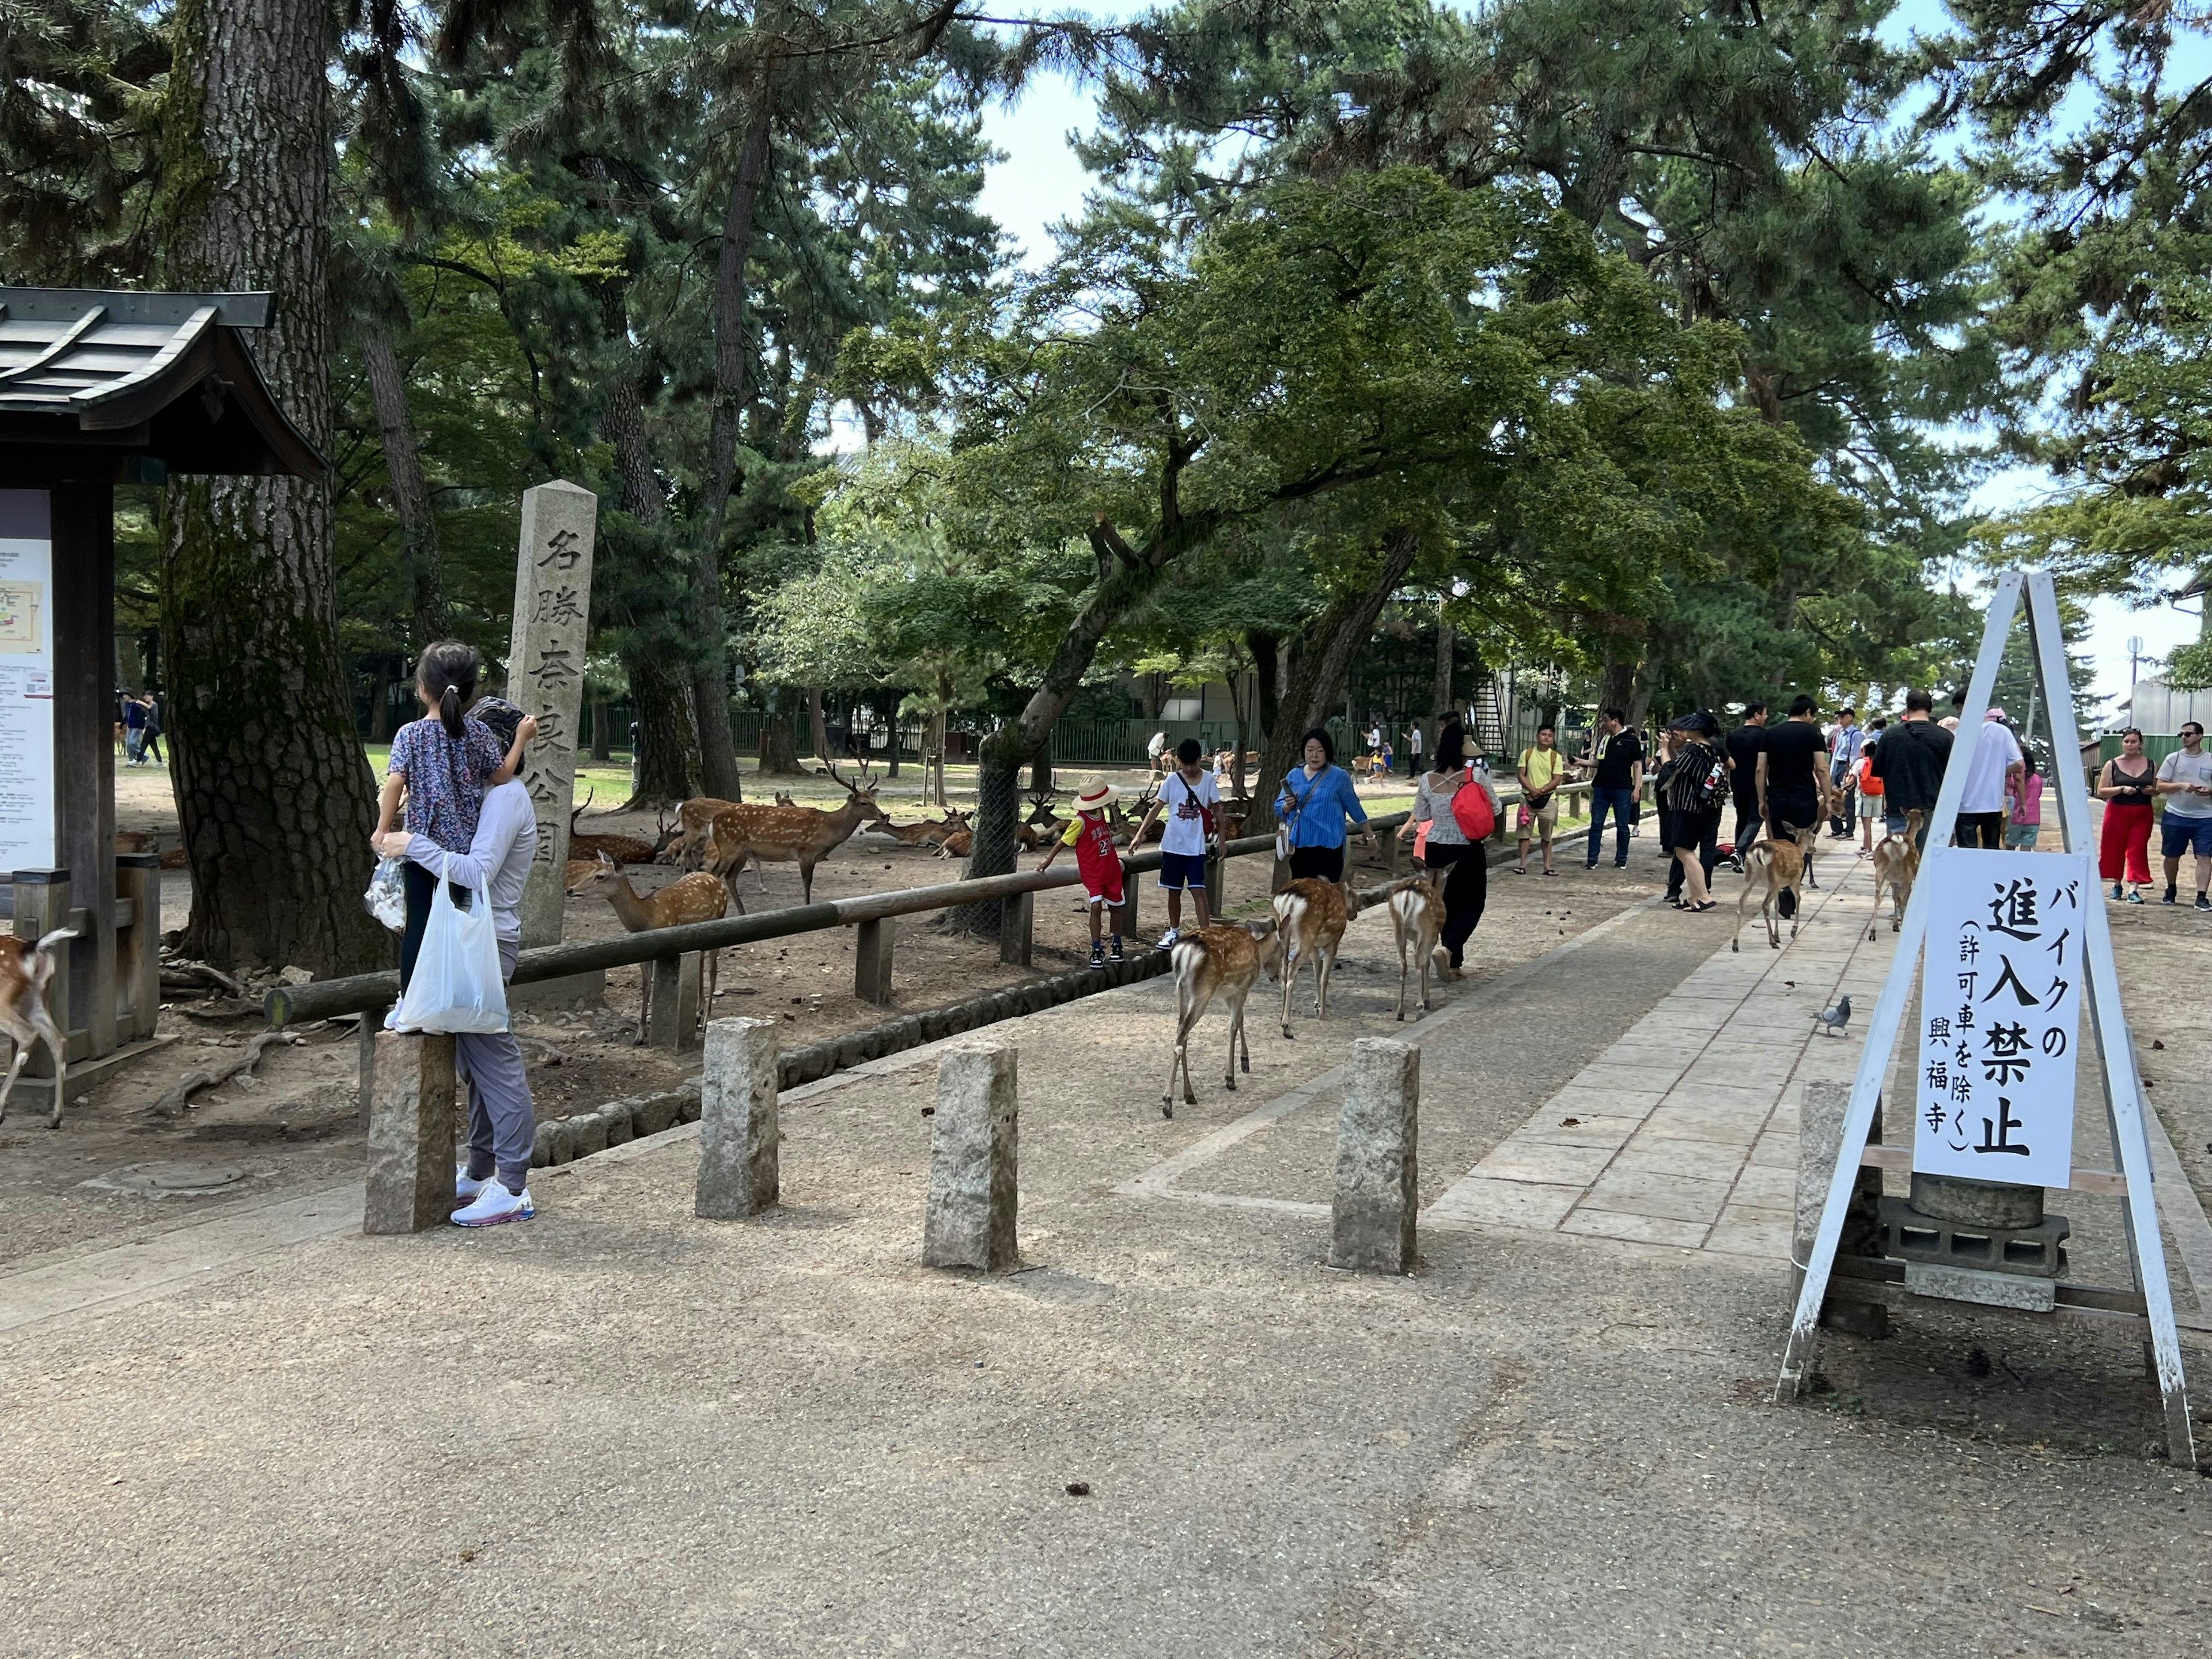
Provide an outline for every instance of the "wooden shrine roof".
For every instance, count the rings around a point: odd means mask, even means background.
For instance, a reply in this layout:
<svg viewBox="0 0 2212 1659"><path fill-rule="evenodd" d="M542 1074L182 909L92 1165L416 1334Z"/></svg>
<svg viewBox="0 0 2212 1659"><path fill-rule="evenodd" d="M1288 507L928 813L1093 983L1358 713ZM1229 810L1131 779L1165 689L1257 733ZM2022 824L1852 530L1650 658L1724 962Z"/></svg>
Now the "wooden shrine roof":
<svg viewBox="0 0 2212 1659"><path fill-rule="evenodd" d="M87 468L118 478L157 482L161 472L320 476L326 464L273 399L240 331L267 325L271 301L267 294L173 294L0 287L0 467L17 477L47 468L82 476Z"/></svg>

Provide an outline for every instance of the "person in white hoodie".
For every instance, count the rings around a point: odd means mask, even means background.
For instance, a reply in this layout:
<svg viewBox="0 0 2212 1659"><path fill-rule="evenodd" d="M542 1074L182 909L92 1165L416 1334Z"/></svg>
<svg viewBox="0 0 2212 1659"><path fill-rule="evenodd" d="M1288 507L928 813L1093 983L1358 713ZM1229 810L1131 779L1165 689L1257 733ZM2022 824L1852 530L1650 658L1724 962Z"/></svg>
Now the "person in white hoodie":
<svg viewBox="0 0 2212 1659"><path fill-rule="evenodd" d="M469 1098L469 1161L457 1171L455 1225L477 1227L530 1219L536 1212L527 1183L535 1127L534 1109L519 1046L510 1031L456 1035L456 1071ZM403 856L462 887L486 890L492 906L503 977L512 977L520 949L519 908L534 857L538 837L532 799L519 777L487 790L470 849L465 854L450 854L427 836L396 830L372 838L380 856ZM526 718L522 710L500 699L486 696L467 711L511 748Z"/></svg>

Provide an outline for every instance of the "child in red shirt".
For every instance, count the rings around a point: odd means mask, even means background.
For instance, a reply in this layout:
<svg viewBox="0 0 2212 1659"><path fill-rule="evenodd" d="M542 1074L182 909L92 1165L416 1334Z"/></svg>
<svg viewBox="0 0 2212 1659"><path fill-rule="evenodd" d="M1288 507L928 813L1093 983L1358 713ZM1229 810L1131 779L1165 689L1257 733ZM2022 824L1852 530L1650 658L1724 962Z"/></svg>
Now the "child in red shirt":
<svg viewBox="0 0 2212 1659"><path fill-rule="evenodd" d="M1037 868L1041 873L1050 867L1062 846L1073 846L1088 901L1091 945L1091 966L1102 968L1107 960L1101 945L1103 908L1109 906L1118 910L1124 902L1122 862L1111 824L1103 809L1115 793L1112 786L1097 776L1087 780L1076 802L1077 816ZM1121 937L1117 930L1111 933L1111 961L1124 961Z"/></svg>

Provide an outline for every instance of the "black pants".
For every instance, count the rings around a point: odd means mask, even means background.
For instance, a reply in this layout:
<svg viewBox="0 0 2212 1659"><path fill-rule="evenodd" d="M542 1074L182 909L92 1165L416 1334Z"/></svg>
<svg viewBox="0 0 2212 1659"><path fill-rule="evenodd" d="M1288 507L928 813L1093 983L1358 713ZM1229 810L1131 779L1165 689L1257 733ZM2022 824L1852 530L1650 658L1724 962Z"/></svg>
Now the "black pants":
<svg viewBox="0 0 2212 1659"><path fill-rule="evenodd" d="M1751 842L1758 837L1760 827L1760 817L1756 796L1737 797L1735 802L1735 818L1732 840L1735 856L1740 859Z"/></svg>
<svg viewBox="0 0 2212 1659"><path fill-rule="evenodd" d="M1686 878L1680 860L1671 855L1682 847L1696 848L1710 894L1712 877L1718 861L1717 843L1721 811L1717 809L1705 814L1669 812L1669 829L1667 844L1670 855L1670 871L1667 896L1671 899L1680 898Z"/></svg>
<svg viewBox="0 0 2212 1659"><path fill-rule="evenodd" d="M2003 809L1988 812L1958 814L1955 824L1955 844L1961 848L1999 850L2002 848L2007 811Z"/></svg>
<svg viewBox="0 0 2212 1659"><path fill-rule="evenodd" d="M1792 830L1814 827L1819 823L1820 811L1818 798L1814 794L1795 795L1777 794L1770 789L1767 805L1771 821L1767 826L1769 836L1778 839L1786 836Z"/></svg>
<svg viewBox="0 0 2212 1659"><path fill-rule="evenodd" d="M149 729L145 734L141 752L143 757L156 763L166 765L166 761L160 749L160 732Z"/></svg>
<svg viewBox="0 0 2212 1659"><path fill-rule="evenodd" d="M1479 924L1487 902L1487 855L1483 845L1440 844L1432 840L1426 846L1423 860L1430 870L1448 870L1443 894L1446 909L1446 921L1440 938L1455 968L1461 967L1466 942Z"/></svg>
<svg viewBox="0 0 2212 1659"><path fill-rule="evenodd" d="M1662 799L1655 803L1658 818L1661 841L1662 848L1671 860L1672 851L1675 844L1675 827L1678 815ZM1670 880L1678 884L1680 878L1677 874L1670 877ZM1679 864L1674 867L1679 872Z"/></svg>
<svg viewBox="0 0 2212 1659"><path fill-rule="evenodd" d="M410 860L401 865L406 915L402 941L399 981L403 995L409 984L427 926L438 878L428 870ZM448 891L457 908L468 910L473 896L469 889L448 883Z"/></svg>
<svg viewBox="0 0 2212 1659"><path fill-rule="evenodd" d="M1288 865L1291 878L1318 878L1337 882L1342 881L1346 848L1340 843L1334 847L1294 847Z"/></svg>

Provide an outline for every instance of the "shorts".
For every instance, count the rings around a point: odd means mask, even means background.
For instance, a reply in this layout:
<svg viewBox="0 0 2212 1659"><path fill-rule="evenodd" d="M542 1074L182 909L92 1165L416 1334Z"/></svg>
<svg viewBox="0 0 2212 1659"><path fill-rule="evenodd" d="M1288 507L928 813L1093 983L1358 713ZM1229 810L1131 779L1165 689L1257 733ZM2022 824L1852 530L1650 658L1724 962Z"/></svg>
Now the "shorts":
<svg viewBox="0 0 2212 1659"><path fill-rule="evenodd" d="M1202 890L1206 887L1206 855L1163 852L1158 886L1168 890Z"/></svg>
<svg viewBox="0 0 2212 1659"><path fill-rule="evenodd" d="M2169 811L2163 820L2162 838L2162 855L2166 858L2179 858L2186 851L2192 851L2199 857L2212 857L2212 817L2182 817Z"/></svg>
<svg viewBox="0 0 2212 1659"><path fill-rule="evenodd" d="M1516 828L1524 833L1533 826L1540 826L1543 835L1548 836L1555 829L1559 815L1559 799L1555 790L1540 809L1533 811L1524 801L1517 808Z"/></svg>
<svg viewBox="0 0 2212 1659"><path fill-rule="evenodd" d="M1863 820L1880 819L1885 817L1885 797L1881 795L1869 795L1863 792L1858 794L1856 811L1857 817Z"/></svg>
<svg viewBox="0 0 2212 1659"><path fill-rule="evenodd" d="M2008 823L2005 832L2005 848L2014 850L2034 850L2039 833L2039 823Z"/></svg>

